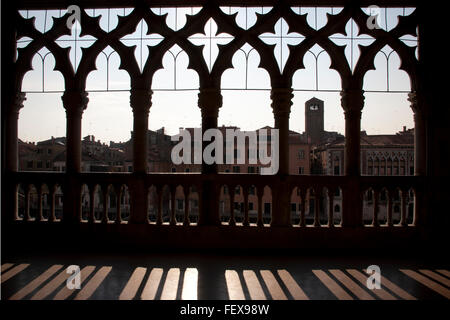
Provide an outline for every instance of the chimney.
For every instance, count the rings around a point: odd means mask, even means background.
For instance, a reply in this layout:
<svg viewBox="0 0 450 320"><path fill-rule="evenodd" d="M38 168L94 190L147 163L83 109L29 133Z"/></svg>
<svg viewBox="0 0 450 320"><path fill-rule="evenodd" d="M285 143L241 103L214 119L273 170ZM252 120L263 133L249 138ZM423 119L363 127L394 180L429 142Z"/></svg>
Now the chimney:
<svg viewBox="0 0 450 320"><path fill-rule="evenodd" d="M403 132L406 132L406 126L403 126Z"/></svg>

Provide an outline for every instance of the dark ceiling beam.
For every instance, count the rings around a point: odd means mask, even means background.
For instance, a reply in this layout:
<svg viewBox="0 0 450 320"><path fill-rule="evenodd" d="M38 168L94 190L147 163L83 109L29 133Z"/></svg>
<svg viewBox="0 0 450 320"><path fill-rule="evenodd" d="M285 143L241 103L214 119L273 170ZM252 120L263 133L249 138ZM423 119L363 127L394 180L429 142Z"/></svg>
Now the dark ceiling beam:
<svg viewBox="0 0 450 320"><path fill-rule="evenodd" d="M79 5L85 8L112 8L133 7L140 3L154 7L194 6L202 6L210 0L119 0L29 0L17 0L17 7L20 9L64 9L71 5ZM341 7L349 3L353 3L362 7L366 7L372 5L377 5L380 7L417 7L419 0L284 0L283 2L293 6L314 7ZM213 0L223 6L271 6L280 1L271 0Z"/></svg>

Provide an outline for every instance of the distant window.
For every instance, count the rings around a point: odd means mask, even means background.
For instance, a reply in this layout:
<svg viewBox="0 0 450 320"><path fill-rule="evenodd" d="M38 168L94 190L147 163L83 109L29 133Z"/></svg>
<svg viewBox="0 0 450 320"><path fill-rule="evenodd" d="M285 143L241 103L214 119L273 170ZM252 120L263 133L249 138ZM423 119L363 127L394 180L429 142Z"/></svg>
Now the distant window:
<svg viewBox="0 0 450 320"><path fill-rule="evenodd" d="M171 168L172 173L173 172L176 172L176 168L172 167L174 168Z"/></svg>
<svg viewBox="0 0 450 320"><path fill-rule="evenodd" d="M46 163L46 167L47 169L51 168L51 164L50 161L47 160Z"/></svg>
<svg viewBox="0 0 450 320"><path fill-rule="evenodd" d="M50 154L52 154L52 149L47 149L47 153Z"/></svg>
<svg viewBox="0 0 450 320"><path fill-rule="evenodd" d="M181 199L177 199L177 209L179 210L183 210L184 206L184 201Z"/></svg>
<svg viewBox="0 0 450 320"><path fill-rule="evenodd" d="M132 172L132 166L128 166L128 172Z"/></svg>
<svg viewBox="0 0 450 320"><path fill-rule="evenodd" d="M249 168L248 166L248 173L253 174L255 173L255 167L250 166Z"/></svg>
<svg viewBox="0 0 450 320"><path fill-rule="evenodd" d="M240 173L240 167L238 166L233 166L233 173Z"/></svg>
<svg viewBox="0 0 450 320"><path fill-rule="evenodd" d="M334 212L336 213L340 212L340 206L336 204L334 208Z"/></svg>
<svg viewBox="0 0 450 320"><path fill-rule="evenodd" d="M249 187L249 195L255 195L255 185L254 187L253 185Z"/></svg>
<svg viewBox="0 0 450 320"><path fill-rule="evenodd" d="M410 167L410 173L409 173L412 177L414 174L414 167L412 167L414 166Z"/></svg>
<svg viewBox="0 0 450 320"><path fill-rule="evenodd" d="M394 213L399 213L400 211L400 207L397 205L395 205L394 208Z"/></svg>
<svg viewBox="0 0 450 320"><path fill-rule="evenodd" d="M296 212L296 203L291 203L291 212Z"/></svg>
<svg viewBox="0 0 450 320"><path fill-rule="evenodd" d="M190 170L191 169L187 168L186 167L185 172L190 172Z"/></svg>
<svg viewBox="0 0 450 320"><path fill-rule="evenodd" d="M254 210L254 203L253 202L249 202L248 204L249 206L249 210Z"/></svg>
<svg viewBox="0 0 450 320"><path fill-rule="evenodd" d="M298 153L299 160L300 159L304 159L305 157L305 153L304 149L300 149Z"/></svg>
<svg viewBox="0 0 450 320"><path fill-rule="evenodd" d="M43 166L43 162L41 161L37 161L37 168L42 168Z"/></svg>
<svg viewBox="0 0 450 320"><path fill-rule="evenodd" d="M29 169L33 168L33 161L27 161L27 168Z"/></svg>
<svg viewBox="0 0 450 320"><path fill-rule="evenodd" d="M240 195L240 188L238 185L235 189L235 193L236 195Z"/></svg>
<svg viewBox="0 0 450 320"><path fill-rule="evenodd" d="M223 186L223 194L226 194L224 195L228 194L228 188L225 184L225 186Z"/></svg>
<svg viewBox="0 0 450 320"><path fill-rule="evenodd" d="M304 167L299 167L298 170L298 174L304 174Z"/></svg>

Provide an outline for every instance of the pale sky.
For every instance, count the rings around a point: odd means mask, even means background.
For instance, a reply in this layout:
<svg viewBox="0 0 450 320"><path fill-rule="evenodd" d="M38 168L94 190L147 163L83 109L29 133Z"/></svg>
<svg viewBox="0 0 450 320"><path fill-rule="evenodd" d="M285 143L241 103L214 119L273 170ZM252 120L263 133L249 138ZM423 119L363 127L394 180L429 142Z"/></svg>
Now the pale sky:
<svg viewBox="0 0 450 320"><path fill-rule="evenodd" d="M118 69L120 61L118 56L109 46L97 59L97 69L88 76L89 105L83 115L82 136L92 135L104 142L129 140L132 127L132 114L129 102L129 77L125 71ZM259 54L246 43L233 57L233 68L225 71L222 77L222 89L266 89L262 90L222 90L223 105L219 113L219 125L234 125L246 130L253 130L268 125L273 126L274 122L270 102L270 85L268 73L259 67ZM164 127L169 134L177 134L179 127L199 127L201 123L200 111L197 105L198 90L183 90L198 88L198 77L195 71L186 69L189 57L175 45L163 58L163 68L154 75L152 105L149 118L149 128L155 130ZM396 133L404 126L413 127L413 116L405 92L410 90L409 79L406 73L398 69L400 62L398 55L386 46L375 58L376 70L366 73L364 90L369 91L401 91L401 93L377 93L366 92L361 128L371 134ZM53 70L54 58L44 47L33 59L33 70L25 75L22 90L28 94L19 118L19 138L25 141L39 141L55 136L65 136L65 112L61 100L61 92L64 88L62 76ZM313 97L325 100L325 130L344 133L344 121L339 92L326 92L322 90L340 90L340 80L337 72L329 69L330 57L316 44L304 57L305 69L297 71L293 80L294 89L304 91L295 91L290 119L290 129L299 132L304 132L304 102ZM287 45L303 42L301 35L288 33L287 23L280 19L275 26L276 33L260 35L264 42L276 45L274 53L282 69L289 53ZM347 35L335 35L334 42L339 45L347 44L346 53L349 65L355 65L359 56L358 44L369 45L374 41L364 34L352 41L348 39L351 35L357 38L357 25L349 22L346 28ZM147 25L141 22L134 33L123 39L124 45L138 45L134 56L139 64L148 57L147 45L154 45L159 42L158 35L146 35ZM205 44L204 57L209 67L213 64L218 51L216 44L227 43L231 40L230 35L222 34L211 40L212 47L200 33L191 39L193 44ZM75 36L79 36L80 31L78 26L73 28L72 35L61 38L57 43L63 47L71 46L71 64L78 65L81 54L80 46L90 46L95 39L86 37L75 46ZM302 9L301 14L307 13L308 23L314 28L321 28L326 22L325 12L331 13L331 9L318 9L316 21L314 9ZM245 9L231 9L238 12L237 21L241 27L248 28L254 23L255 11L266 13L269 9L258 8L245 13ZM386 17L382 9L380 26L389 30L395 26L398 15L411 13L411 9L406 10L396 9ZM28 17L36 16L36 28L46 31L51 27L49 16L58 16L59 12L48 12L46 19L42 12L30 11ZM168 9L167 25L177 31L184 23L185 13L196 12L188 8L185 12L177 10L177 17ZM123 14L123 8L114 13L110 10L109 29L113 28L117 14ZM101 27L107 30L107 11L96 10L96 15L102 14ZM205 27L205 33L216 33L215 21L210 21ZM404 37L405 44L416 46L415 37ZM143 46L133 37L140 37L141 31L144 36ZM97 92L105 89L123 91L115 92ZM108 61L109 77L106 82L106 69ZM28 42L19 42L19 46L24 46ZM224 9L224 13L230 13L229 9ZM389 80L387 84L387 69L389 73ZM41 93L48 90L55 93ZM297 14L301 9L293 9ZM26 11L21 14L27 18Z"/></svg>

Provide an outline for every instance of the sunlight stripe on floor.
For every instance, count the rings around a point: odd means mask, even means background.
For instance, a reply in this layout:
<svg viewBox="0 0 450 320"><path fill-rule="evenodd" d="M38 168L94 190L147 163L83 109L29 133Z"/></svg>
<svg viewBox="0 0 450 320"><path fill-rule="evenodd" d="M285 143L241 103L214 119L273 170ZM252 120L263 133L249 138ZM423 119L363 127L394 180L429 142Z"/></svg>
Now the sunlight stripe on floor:
<svg viewBox="0 0 450 320"><path fill-rule="evenodd" d="M444 275L445 275L445 276L450 278L450 271L443 269L437 269L439 270L434 270L436 271Z"/></svg>
<svg viewBox="0 0 450 320"><path fill-rule="evenodd" d="M76 289L70 289L66 286L64 286L55 296L52 300L64 300L66 299L73 294ZM83 283L95 269L95 266L85 266L80 272L80 285L83 285Z"/></svg>
<svg viewBox="0 0 450 320"><path fill-rule="evenodd" d="M323 271L321 270L311 270L327 288L340 300L353 300L353 297L352 297L343 289L331 278Z"/></svg>
<svg viewBox="0 0 450 320"><path fill-rule="evenodd" d="M31 300L40 300L44 299L54 291L65 281L73 274L71 273L67 273L67 270L65 269L36 293L31 297Z"/></svg>
<svg viewBox="0 0 450 320"><path fill-rule="evenodd" d="M184 277L182 289L181 299L184 300L197 300L198 298L197 294L198 280L198 270L195 268L187 268L184 273Z"/></svg>
<svg viewBox="0 0 450 320"><path fill-rule="evenodd" d="M2 273L14 265L15 264L9 263L5 263L1 265L1 271Z"/></svg>
<svg viewBox="0 0 450 320"><path fill-rule="evenodd" d="M180 275L180 269L178 268L170 268L168 272L166 278L162 292L161 296L161 300L175 300L177 295L179 281Z"/></svg>
<svg viewBox="0 0 450 320"><path fill-rule="evenodd" d="M19 300L23 298L29 294L52 276L57 272L64 266L60 265L54 265L49 268L43 273L29 283L15 294L8 299L13 300Z"/></svg>
<svg viewBox="0 0 450 320"><path fill-rule="evenodd" d="M450 299L450 290L437 283L422 275L414 271L407 269L400 269L400 271L408 276L426 286L432 290L442 295L448 299Z"/></svg>
<svg viewBox="0 0 450 320"><path fill-rule="evenodd" d="M264 293L260 283L254 271L252 270L244 270L243 272L243 276L249 292L251 300L266 300L266 297Z"/></svg>
<svg viewBox="0 0 450 320"><path fill-rule="evenodd" d="M383 286L387 288L399 297L405 300L417 300L417 298L416 298L406 291L401 288L397 285L385 277L381 275L381 280L382 286ZM367 271L363 270L364 274Z"/></svg>
<svg viewBox="0 0 450 320"><path fill-rule="evenodd" d="M101 284L106 277L110 272L112 268L113 267L107 266L100 268L96 273L81 290L75 297L74 300L86 300L90 298L95 291Z"/></svg>
<svg viewBox="0 0 450 320"><path fill-rule="evenodd" d="M153 268L151 272L144 288L141 295L141 299L144 300L154 300L160 283L163 272L163 269L159 268Z"/></svg>
<svg viewBox="0 0 450 320"><path fill-rule="evenodd" d="M267 288L273 300L287 300L287 297L273 274L270 270L260 270L261 277L262 277Z"/></svg>
<svg viewBox="0 0 450 320"><path fill-rule="evenodd" d="M238 273L234 270L226 270L225 273L225 277L228 294L230 300L245 300L245 297L240 279Z"/></svg>
<svg viewBox="0 0 450 320"><path fill-rule="evenodd" d="M290 293L295 300L310 300L294 279L288 271L283 269L284 270L278 270L277 272L279 276Z"/></svg>
<svg viewBox="0 0 450 320"><path fill-rule="evenodd" d="M362 273L355 269L347 269L346 271L350 274L356 279L364 286L366 287L367 283L368 276ZM385 290L381 288L379 289L368 289L374 294L380 298L384 300L397 300L397 298L392 295ZM381 278L380 276L381 285L383 285L383 281L382 283Z"/></svg>
<svg viewBox="0 0 450 320"><path fill-rule="evenodd" d="M341 270L337 269L330 269L329 272L336 278L348 289L354 294L361 300L374 300L374 297L372 296L362 288L343 272Z"/></svg>
<svg viewBox="0 0 450 320"><path fill-rule="evenodd" d="M420 272L424 274L430 278L435 280L443 284L448 287L450 287L450 280L430 270L423 269L419 269Z"/></svg>
<svg viewBox="0 0 450 320"><path fill-rule="evenodd" d="M146 273L147 269L142 267L137 267L134 271L123 290L122 291L119 297L119 300L132 300L135 296L139 288Z"/></svg>
<svg viewBox="0 0 450 320"><path fill-rule="evenodd" d="M31 264L21 264L19 265L18 265L1 275L1 283L2 283L8 280L16 275L28 267Z"/></svg>

